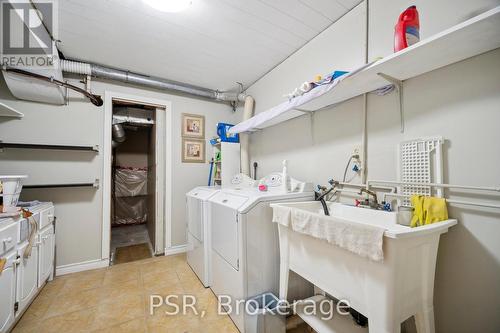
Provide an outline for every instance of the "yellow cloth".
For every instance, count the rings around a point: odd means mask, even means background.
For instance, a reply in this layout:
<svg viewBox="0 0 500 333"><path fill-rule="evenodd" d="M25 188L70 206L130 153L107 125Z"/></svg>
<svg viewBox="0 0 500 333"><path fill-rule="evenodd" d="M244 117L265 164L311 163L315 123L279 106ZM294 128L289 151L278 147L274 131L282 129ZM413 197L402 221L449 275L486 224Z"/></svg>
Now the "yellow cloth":
<svg viewBox="0 0 500 333"><path fill-rule="evenodd" d="M444 198L428 197L416 195L411 197L411 204L413 205L414 209L413 215L411 223L411 227L414 227L431 224L437 222L443 221L448 219L448 215L446 201Z"/></svg>
<svg viewBox="0 0 500 333"><path fill-rule="evenodd" d="M6 263L7 263L7 260L5 258L1 258L0 261L0 276L2 273L4 268Z"/></svg>

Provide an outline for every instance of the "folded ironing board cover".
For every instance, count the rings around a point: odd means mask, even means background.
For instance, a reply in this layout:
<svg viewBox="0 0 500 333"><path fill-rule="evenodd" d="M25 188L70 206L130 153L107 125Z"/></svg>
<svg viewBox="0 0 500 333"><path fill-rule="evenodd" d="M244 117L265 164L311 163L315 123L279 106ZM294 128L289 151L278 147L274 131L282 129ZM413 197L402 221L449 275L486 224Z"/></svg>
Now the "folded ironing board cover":
<svg viewBox="0 0 500 333"><path fill-rule="evenodd" d="M326 216L321 214L299 209L282 206L273 206L273 222L292 229L293 231L326 241L333 245L337 246L374 261L383 261L384 256L383 251L383 237L385 229L380 227L355 222L332 216Z"/></svg>
<svg viewBox="0 0 500 333"><path fill-rule="evenodd" d="M335 86L343 80L355 74L374 63L372 62L360 67L348 73L337 78L330 83L316 87L308 92L294 98L286 101L266 111L258 113L257 115L230 128L228 132L232 134L240 133L250 131L254 131L257 129L263 124L312 100L330 91L335 88ZM302 112L300 111L294 110L294 112ZM293 119L293 116L289 117Z"/></svg>

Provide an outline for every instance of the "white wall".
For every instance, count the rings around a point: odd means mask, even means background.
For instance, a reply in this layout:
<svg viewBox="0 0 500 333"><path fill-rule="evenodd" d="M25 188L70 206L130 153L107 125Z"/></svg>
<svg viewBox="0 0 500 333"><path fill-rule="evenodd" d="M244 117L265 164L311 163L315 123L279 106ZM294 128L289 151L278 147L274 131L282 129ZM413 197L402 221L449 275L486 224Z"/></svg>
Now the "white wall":
<svg viewBox="0 0 500 333"><path fill-rule="evenodd" d="M435 71L405 82L405 103L406 131L401 135L396 94L390 94L383 97L368 95L368 179L397 180L396 145L401 141L415 138L442 135L448 140L445 146L445 181L450 183L491 186L500 184L500 153L498 149L500 114L500 49ZM436 333L500 332L500 326L500 241L500 210L452 206L449 214L460 221L458 225L441 238L437 267L435 289ZM260 175L281 169L281 159L289 159L289 171L293 177L324 185L329 178L341 179L346 162L353 149L361 145L363 99L358 97L330 109L314 113L313 117L305 116L251 135L251 160L258 162ZM335 69L348 69L362 62L364 53L363 8L359 7L348 14L248 89L256 100L256 114L284 100L282 95L318 73L326 73ZM498 1L437 1L426 0L415 2L420 11L423 39L496 5ZM393 28L399 13L414 2L405 1L370 0L369 59L392 53ZM498 202L499 196L475 197L454 191L446 194L462 199L491 200Z"/></svg>
<svg viewBox="0 0 500 333"><path fill-rule="evenodd" d="M87 145L103 145L103 117L104 107L96 107L73 93L68 106L56 106L17 100L11 95L1 77L0 82L0 101L26 114L22 120L9 120L0 116L0 140L11 142ZM230 107L223 104L133 87L93 81L92 86L93 93L103 94L105 90L171 101L173 114L173 165L172 246L182 245L186 243L185 226L185 193L193 187L207 184L209 168L208 164L189 164L181 163L181 113L192 113L206 115L206 139L216 135L216 122L237 122L241 116L232 112ZM69 189L25 190L22 196L26 199L52 200L56 205L57 225L57 266L66 265L101 259L101 243L102 189L75 188ZM0 154L0 174L29 174L29 184L52 183L86 182L97 178L102 179L103 166L102 149L100 154L82 152L34 151L9 149ZM207 160L212 154L211 148L207 146Z"/></svg>

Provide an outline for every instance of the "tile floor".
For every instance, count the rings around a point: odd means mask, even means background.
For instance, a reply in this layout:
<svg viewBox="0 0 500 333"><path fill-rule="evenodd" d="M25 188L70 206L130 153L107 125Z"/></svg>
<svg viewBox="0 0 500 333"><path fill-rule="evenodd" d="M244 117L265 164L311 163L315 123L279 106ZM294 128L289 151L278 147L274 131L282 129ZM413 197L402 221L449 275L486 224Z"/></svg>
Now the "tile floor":
<svg viewBox="0 0 500 333"><path fill-rule="evenodd" d="M13 332L31 332L35 333L54 332L131 332L138 333L143 332L152 333L156 332L181 333L239 333L227 315L218 315L217 310L217 299L209 289L205 289L187 264L184 254L175 256L158 257L112 266L108 268L71 274L59 277L46 285L15 327ZM149 309L150 295L160 295L164 297L171 294L180 295L193 295L197 297L197 310L207 312L203 317L192 314L171 316L164 313L170 309L164 306L157 308L152 315Z"/></svg>

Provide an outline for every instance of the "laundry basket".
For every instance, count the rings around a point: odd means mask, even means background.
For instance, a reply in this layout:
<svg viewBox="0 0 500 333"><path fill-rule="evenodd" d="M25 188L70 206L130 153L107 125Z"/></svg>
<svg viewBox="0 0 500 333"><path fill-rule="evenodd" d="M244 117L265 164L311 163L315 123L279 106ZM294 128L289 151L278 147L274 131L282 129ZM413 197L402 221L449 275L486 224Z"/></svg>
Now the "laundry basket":
<svg viewBox="0 0 500 333"><path fill-rule="evenodd" d="M286 329L286 320L285 316L278 313L279 307L279 300L273 293L266 293L254 297L248 300L247 308L248 310L246 314L247 317L245 331L247 333L285 333Z"/></svg>
<svg viewBox="0 0 500 333"><path fill-rule="evenodd" d="M11 212L15 211L22 188L22 183L23 179L27 178L27 175L8 176L4 176L0 175L0 196L2 200L2 212Z"/></svg>

